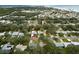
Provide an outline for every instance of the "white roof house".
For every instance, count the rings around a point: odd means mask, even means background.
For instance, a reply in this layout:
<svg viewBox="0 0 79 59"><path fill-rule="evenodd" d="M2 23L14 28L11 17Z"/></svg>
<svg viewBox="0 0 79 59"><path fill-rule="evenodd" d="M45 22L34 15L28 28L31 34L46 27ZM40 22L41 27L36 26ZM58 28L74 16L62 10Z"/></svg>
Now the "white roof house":
<svg viewBox="0 0 79 59"><path fill-rule="evenodd" d="M0 20L1 23L3 23L7 24L12 23L11 21L7 20Z"/></svg>
<svg viewBox="0 0 79 59"><path fill-rule="evenodd" d="M9 35L12 35L12 37L16 36L20 37L18 36L24 36L24 33L20 32L8 32ZM1 34L0 32L0 36L4 36L6 32L2 32Z"/></svg>
<svg viewBox="0 0 79 59"><path fill-rule="evenodd" d="M65 33L63 34L72 33L79 33L79 31L55 31L58 33Z"/></svg>
<svg viewBox="0 0 79 59"><path fill-rule="evenodd" d="M8 43L2 46L2 50L10 50L15 46L10 44L10 43Z"/></svg>
<svg viewBox="0 0 79 59"><path fill-rule="evenodd" d="M64 44L62 43L55 43L55 46L58 47L64 47Z"/></svg>
<svg viewBox="0 0 79 59"><path fill-rule="evenodd" d="M72 40L78 39L79 37L77 36L69 36L71 37L67 37L70 38Z"/></svg>
<svg viewBox="0 0 79 59"><path fill-rule="evenodd" d="M64 42L63 44L64 44L66 48L68 45L71 45L71 42Z"/></svg>
<svg viewBox="0 0 79 59"><path fill-rule="evenodd" d="M79 45L79 42L70 42L74 45Z"/></svg>
<svg viewBox="0 0 79 59"><path fill-rule="evenodd" d="M3 33L0 33L0 36L4 36L5 34L5 32L1 32Z"/></svg>
<svg viewBox="0 0 79 59"><path fill-rule="evenodd" d="M79 45L79 42L65 42L63 43L55 43L55 46L58 47L67 47L69 45L73 45L71 44L75 45Z"/></svg>
<svg viewBox="0 0 79 59"><path fill-rule="evenodd" d="M0 19L4 17L0 16Z"/></svg>
<svg viewBox="0 0 79 59"><path fill-rule="evenodd" d="M16 51L18 49L22 51L23 51L28 47L25 45L18 44L15 49L14 51Z"/></svg>
<svg viewBox="0 0 79 59"><path fill-rule="evenodd" d="M42 42L40 42L39 45L41 47L45 47L43 46L47 45Z"/></svg>
<svg viewBox="0 0 79 59"><path fill-rule="evenodd" d="M24 36L24 33L20 32L9 32L10 35L12 35L12 37L17 36Z"/></svg>
<svg viewBox="0 0 79 59"><path fill-rule="evenodd" d="M43 34L43 32L42 31L38 31L38 34Z"/></svg>
<svg viewBox="0 0 79 59"><path fill-rule="evenodd" d="M31 38L34 34L38 34L37 33L36 31L32 31L31 34Z"/></svg>
<svg viewBox="0 0 79 59"><path fill-rule="evenodd" d="M29 45L30 48L32 49L37 47L39 45L32 40L30 40Z"/></svg>
<svg viewBox="0 0 79 59"><path fill-rule="evenodd" d="M12 35L15 36L16 35L23 36L25 34L18 32L13 32Z"/></svg>

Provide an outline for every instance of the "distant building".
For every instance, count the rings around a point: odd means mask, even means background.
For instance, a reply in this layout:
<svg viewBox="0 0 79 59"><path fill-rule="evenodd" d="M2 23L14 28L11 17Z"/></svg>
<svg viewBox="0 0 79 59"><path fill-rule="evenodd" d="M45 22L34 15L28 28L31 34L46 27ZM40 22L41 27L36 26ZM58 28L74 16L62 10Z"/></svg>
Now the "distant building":
<svg viewBox="0 0 79 59"><path fill-rule="evenodd" d="M0 20L0 23L3 23L8 24L13 23L11 21L7 20Z"/></svg>

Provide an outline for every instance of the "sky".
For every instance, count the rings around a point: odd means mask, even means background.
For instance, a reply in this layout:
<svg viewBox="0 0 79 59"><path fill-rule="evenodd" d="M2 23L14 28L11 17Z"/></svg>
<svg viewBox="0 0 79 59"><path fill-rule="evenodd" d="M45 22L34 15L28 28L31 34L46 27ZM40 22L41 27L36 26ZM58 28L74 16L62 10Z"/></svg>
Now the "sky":
<svg viewBox="0 0 79 59"><path fill-rule="evenodd" d="M52 7L62 9L69 10L70 11L71 10L79 12L79 5L52 5L48 7Z"/></svg>
<svg viewBox="0 0 79 59"><path fill-rule="evenodd" d="M74 5L79 5L79 1L78 3L79 0L0 0L0 5L19 5L17 4L22 5L71 5L76 4Z"/></svg>
<svg viewBox="0 0 79 59"><path fill-rule="evenodd" d="M53 7L63 9L70 10L70 9L75 11L79 11L79 5L78 7L79 3L79 0L0 0L0 5L45 5L46 6L51 5L51 7ZM59 6L62 5L64 6ZM76 5L78 6L73 6ZM67 5L67 6L66 7L66 5ZM70 6L69 7L69 5L70 5ZM72 6L71 7L71 5L72 5Z"/></svg>

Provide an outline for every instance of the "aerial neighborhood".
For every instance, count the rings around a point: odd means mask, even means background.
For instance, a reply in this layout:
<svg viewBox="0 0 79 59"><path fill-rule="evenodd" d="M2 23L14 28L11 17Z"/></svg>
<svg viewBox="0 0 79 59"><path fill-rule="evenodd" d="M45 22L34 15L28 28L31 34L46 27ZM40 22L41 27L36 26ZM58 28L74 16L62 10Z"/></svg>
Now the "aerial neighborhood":
<svg viewBox="0 0 79 59"><path fill-rule="evenodd" d="M33 7L28 6L24 6L22 7L5 8L0 8L0 54L55 54L72 53L79 53L79 12L74 11L70 10L72 11L58 9L49 7L37 6L31 6Z"/></svg>

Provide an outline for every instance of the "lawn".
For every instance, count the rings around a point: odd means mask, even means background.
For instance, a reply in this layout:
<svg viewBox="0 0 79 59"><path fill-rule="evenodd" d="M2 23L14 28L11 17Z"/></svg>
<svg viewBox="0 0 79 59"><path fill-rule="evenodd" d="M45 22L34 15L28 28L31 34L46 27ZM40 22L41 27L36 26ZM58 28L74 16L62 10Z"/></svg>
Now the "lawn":
<svg viewBox="0 0 79 59"><path fill-rule="evenodd" d="M79 40L77 39L75 39L71 41L75 42L79 42Z"/></svg>
<svg viewBox="0 0 79 59"><path fill-rule="evenodd" d="M58 43L62 42L58 39L54 41L58 42L56 43Z"/></svg>
<svg viewBox="0 0 79 59"><path fill-rule="evenodd" d="M61 39L65 42L70 42L66 39Z"/></svg>

